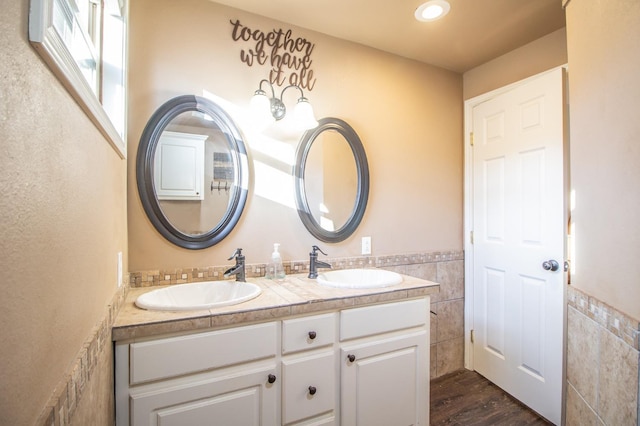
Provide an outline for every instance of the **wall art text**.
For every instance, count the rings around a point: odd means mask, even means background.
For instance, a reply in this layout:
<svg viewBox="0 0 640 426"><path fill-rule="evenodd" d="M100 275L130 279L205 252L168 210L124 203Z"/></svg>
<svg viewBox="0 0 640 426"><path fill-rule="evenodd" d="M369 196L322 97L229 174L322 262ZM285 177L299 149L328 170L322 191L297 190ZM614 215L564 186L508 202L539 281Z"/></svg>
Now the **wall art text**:
<svg viewBox="0 0 640 426"><path fill-rule="evenodd" d="M275 29L267 33L258 29L252 29L242 24L237 20L230 20L232 27L232 37L234 41L251 42L251 47L240 50L240 60L250 67L255 64L271 66L268 80L273 84L281 86L292 84L311 91L315 85L316 80L311 66L313 62L311 58L315 45L306 39L299 37L294 37L291 30Z"/></svg>

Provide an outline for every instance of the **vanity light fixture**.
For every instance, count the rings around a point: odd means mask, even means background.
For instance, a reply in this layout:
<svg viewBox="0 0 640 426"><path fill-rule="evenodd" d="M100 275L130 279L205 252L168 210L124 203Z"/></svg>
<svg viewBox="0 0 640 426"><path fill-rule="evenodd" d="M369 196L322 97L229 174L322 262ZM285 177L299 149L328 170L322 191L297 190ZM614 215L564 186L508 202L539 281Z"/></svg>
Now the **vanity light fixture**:
<svg viewBox="0 0 640 426"><path fill-rule="evenodd" d="M449 12L450 8L450 4L445 0L430 0L421 5L416 9L415 13L415 17L418 21L427 22L433 21L439 19L443 17Z"/></svg>
<svg viewBox="0 0 640 426"><path fill-rule="evenodd" d="M262 122L267 122L271 123L283 119L287 113L283 98L285 91L291 88L297 88L300 92L300 96L293 111L294 120L299 127L305 130L317 127L318 123L314 115L313 108L299 86L293 85L286 86L282 91L279 98L275 96L274 86L268 80L264 79L259 82L259 89L255 91L250 103L250 107L253 114ZM262 88L263 83L268 84L271 90L271 98Z"/></svg>

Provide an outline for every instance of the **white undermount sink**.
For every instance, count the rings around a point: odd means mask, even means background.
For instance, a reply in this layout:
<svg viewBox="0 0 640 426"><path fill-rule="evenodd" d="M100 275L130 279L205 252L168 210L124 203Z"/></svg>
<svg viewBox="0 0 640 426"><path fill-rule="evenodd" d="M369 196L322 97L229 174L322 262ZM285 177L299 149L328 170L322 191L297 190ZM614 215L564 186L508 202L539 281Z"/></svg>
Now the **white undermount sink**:
<svg viewBox="0 0 640 426"><path fill-rule="evenodd" d="M317 282L322 285L340 288L353 288L362 289L386 287L402 283L402 276L394 272L381 269L346 269L344 270L336 270L323 272L318 275Z"/></svg>
<svg viewBox="0 0 640 426"><path fill-rule="evenodd" d="M261 294L261 288L253 283L230 281L210 281L204 282L175 285L151 291L141 295L136 299L135 304L141 308L151 310L176 311L200 310L232 305L238 304L253 299Z"/></svg>

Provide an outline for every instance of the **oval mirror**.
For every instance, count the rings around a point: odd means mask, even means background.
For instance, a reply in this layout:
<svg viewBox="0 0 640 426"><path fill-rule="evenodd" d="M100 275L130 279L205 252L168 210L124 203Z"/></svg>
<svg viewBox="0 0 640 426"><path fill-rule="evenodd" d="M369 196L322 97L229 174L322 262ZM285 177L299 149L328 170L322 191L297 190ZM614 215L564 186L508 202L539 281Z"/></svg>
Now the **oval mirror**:
<svg viewBox="0 0 640 426"><path fill-rule="evenodd" d="M138 149L136 167L138 191L145 211L153 225L166 239L179 246L190 249L202 249L216 244L229 234L240 218L247 198L248 164L246 148L240 131L231 118L220 106L210 100L192 95L184 95L169 100L155 111L143 131Z"/></svg>
<svg viewBox="0 0 640 426"><path fill-rule="evenodd" d="M297 149L294 168L296 204L299 215L304 225L310 233L320 240L326 242L339 242L345 240L355 231L362 219L367 204L369 188L369 172L365 151L360 139L352 127L341 119L328 117L320 120L317 127L305 132Z"/></svg>

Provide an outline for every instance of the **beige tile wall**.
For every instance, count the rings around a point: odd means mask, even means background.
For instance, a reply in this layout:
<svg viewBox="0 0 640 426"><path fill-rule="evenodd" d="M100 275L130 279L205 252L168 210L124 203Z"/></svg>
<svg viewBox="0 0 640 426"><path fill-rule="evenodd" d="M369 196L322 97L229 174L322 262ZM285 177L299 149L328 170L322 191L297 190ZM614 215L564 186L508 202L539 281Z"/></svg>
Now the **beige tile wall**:
<svg viewBox="0 0 640 426"><path fill-rule="evenodd" d="M640 325L638 321L569 286L568 298L567 361L567 380L566 425L639 425L638 410L640 354L639 335Z"/></svg>
<svg viewBox="0 0 640 426"><path fill-rule="evenodd" d="M387 268L404 274L440 283L440 292L432 296L431 303L431 378L438 377L464 368L464 266L463 255L460 253L454 257L441 258L433 262L402 265Z"/></svg>

